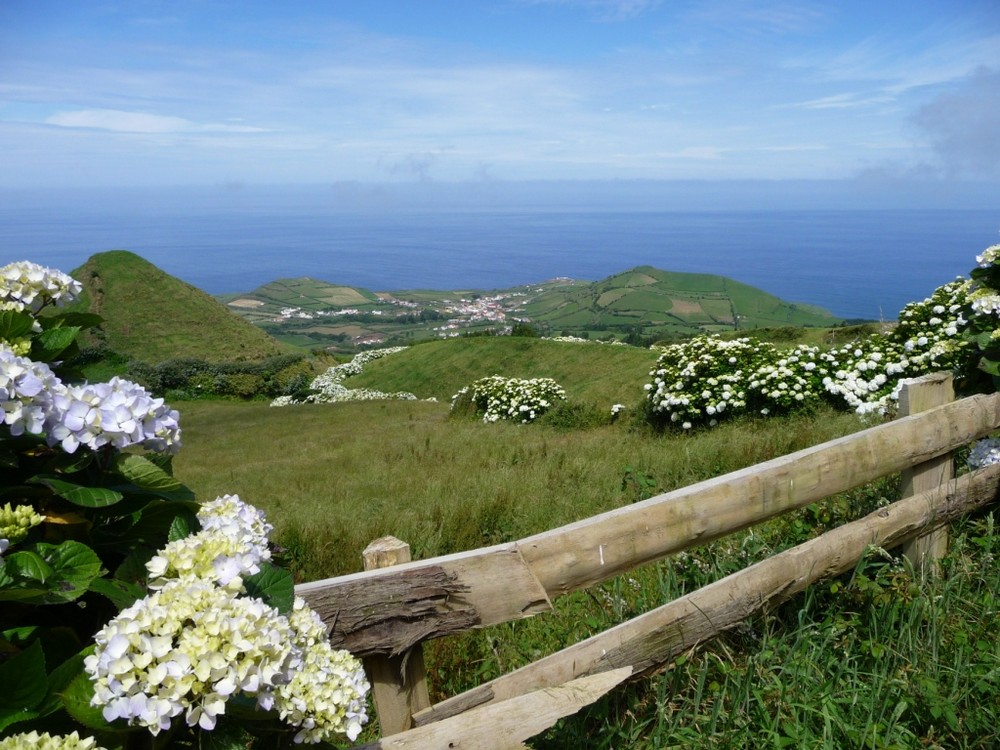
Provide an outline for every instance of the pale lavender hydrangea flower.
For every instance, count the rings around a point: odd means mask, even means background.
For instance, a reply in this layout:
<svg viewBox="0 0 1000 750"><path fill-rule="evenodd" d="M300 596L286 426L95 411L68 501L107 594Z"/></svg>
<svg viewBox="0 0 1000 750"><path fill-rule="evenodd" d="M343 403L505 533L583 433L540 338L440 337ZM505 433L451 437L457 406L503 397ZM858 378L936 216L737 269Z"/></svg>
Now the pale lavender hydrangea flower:
<svg viewBox="0 0 1000 750"><path fill-rule="evenodd" d="M67 453L74 453L80 445L96 450L109 444L120 449L133 445L141 445L150 450L173 453L180 448L180 431L177 411L169 408L161 398L155 398L140 385L115 377L106 383L88 384L67 387L54 395L47 426L48 439L51 445L60 444Z"/></svg>
<svg viewBox="0 0 1000 750"><path fill-rule="evenodd" d="M9 426L11 435L38 434L44 430L46 420L51 409L53 395L62 393L65 389L61 382L48 366L17 355L7 347L0 345L0 407L3 411L3 422Z"/></svg>
<svg viewBox="0 0 1000 750"><path fill-rule="evenodd" d="M975 469L982 468L989 465L1000 463L1000 439L993 438L978 440L973 446L967 459L967 463L970 468Z"/></svg>

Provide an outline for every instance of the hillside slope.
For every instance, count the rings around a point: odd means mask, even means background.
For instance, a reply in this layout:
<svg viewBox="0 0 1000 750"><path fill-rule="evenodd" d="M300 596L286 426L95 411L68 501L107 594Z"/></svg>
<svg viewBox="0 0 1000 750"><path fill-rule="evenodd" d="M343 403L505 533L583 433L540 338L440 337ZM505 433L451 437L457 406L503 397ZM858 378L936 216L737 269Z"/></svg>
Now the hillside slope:
<svg viewBox="0 0 1000 750"><path fill-rule="evenodd" d="M95 254L82 266L70 273L84 286L83 294L74 307L101 315L105 320L95 338L114 350L145 362L154 363L174 358L195 358L213 362L255 360L288 352L287 348L255 326L231 312L211 296L163 271L134 253L116 250Z"/></svg>
<svg viewBox="0 0 1000 750"><path fill-rule="evenodd" d="M570 399L609 406L615 403L633 404L643 397L643 386L657 358L657 352L638 347L552 341L534 338L504 336L464 338L425 343L367 364L361 374L350 378L346 384L351 388L368 387L388 391L409 391L422 398L434 397L446 402L461 388L482 377L496 374L518 378L551 377L564 386Z"/></svg>
<svg viewBox="0 0 1000 750"><path fill-rule="evenodd" d="M553 289L539 295L522 308L522 313L531 320L543 323L555 330L628 329L684 335L705 331L742 330L780 326L831 326L839 320L830 313L818 307L788 302L749 285L722 276L671 272L647 266L640 266L591 284Z"/></svg>

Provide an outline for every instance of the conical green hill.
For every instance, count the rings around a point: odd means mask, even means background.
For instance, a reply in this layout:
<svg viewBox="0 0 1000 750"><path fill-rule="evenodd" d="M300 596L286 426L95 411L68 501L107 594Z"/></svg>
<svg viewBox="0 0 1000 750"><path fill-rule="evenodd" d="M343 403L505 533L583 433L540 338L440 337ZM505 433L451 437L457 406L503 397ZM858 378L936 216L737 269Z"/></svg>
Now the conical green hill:
<svg viewBox="0 0 1000 750"><path fill-rule="evenodd" d="M284 346L255 326L229 311L225 306L206 293L168 274L134 253L122 249L94 254L85 264L71 273L85 288L76 308L100 314L105 320L96 336L111 349L152 364L174 358L193 358L213 362L256 360L287 352Z"/></svg>

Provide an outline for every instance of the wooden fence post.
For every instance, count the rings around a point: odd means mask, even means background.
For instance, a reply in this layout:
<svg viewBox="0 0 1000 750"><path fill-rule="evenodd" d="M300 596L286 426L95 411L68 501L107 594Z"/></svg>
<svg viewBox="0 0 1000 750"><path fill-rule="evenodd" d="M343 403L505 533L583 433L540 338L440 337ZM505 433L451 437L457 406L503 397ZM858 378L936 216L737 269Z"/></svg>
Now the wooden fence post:
<svg viewBox="0 0 1000 750"><path fill-rule="evenodd" d="M954 400L953 379L951 373L934 373L904 381L899 396L899 412L901 416L907 416L945 404ZM902 496L906 497L933 489L954 478L952 454L947 453L902 471ZM947 552L947 530L942 525L904 545L903 553L915 568L925 574L935 574L938 569L938 562Z"/></svg>
<svg viewBox="0 0 1000 750"><path fill-rule="evenodd" d="M378 718L383 736L393 735L409 729L413 726L413 714L430 706L422 648L421 644L417 644L402 654L395 656L373 656L365 658L363 662L371 685ZM411 561L410 545L394 537L386 536L371 542L363 552L364 566L366 571Z"/></svg>

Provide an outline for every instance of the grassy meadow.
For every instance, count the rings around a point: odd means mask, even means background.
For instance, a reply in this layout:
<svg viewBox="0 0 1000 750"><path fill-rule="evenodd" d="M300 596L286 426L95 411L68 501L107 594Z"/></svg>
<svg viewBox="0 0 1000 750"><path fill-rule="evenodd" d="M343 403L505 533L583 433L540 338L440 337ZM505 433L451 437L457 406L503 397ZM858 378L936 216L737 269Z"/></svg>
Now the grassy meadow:
<svg viewBox="0 0 1000 750"><path fill-rule="evenodd" d="M265 510L297 580L313 580L360 570L363 547L389 533L410 543L417 559L516 539L853 432L864 426L856 416L827 409L781 419L745 419L688 434L659 434L644 425L639 404L654 354L643 349L504 338L430 342L370 363L348 386L409 391L438 401L357 402L272 408L263 402L203 401L173 404L181 411L185 446L173 464L178 477L205 499L232 492ZM849 576L829 582L683 656L673 666L619 689L531 742L535 748L994 748L1000 746L1000 654L997 556L1000 550L989 513L958 523L941 579L919 582L893 554L875 551ZM897 477L890 477L756 528L681 554L555 602L555 612L425 645L432 699L441 699L564 647L897 498ZM567 389L568 405L527 426L450 417L448 399L461 386L493 373L522 377L552 376ZM612 403L627 405L622 418L610 421Z"/></svg>

